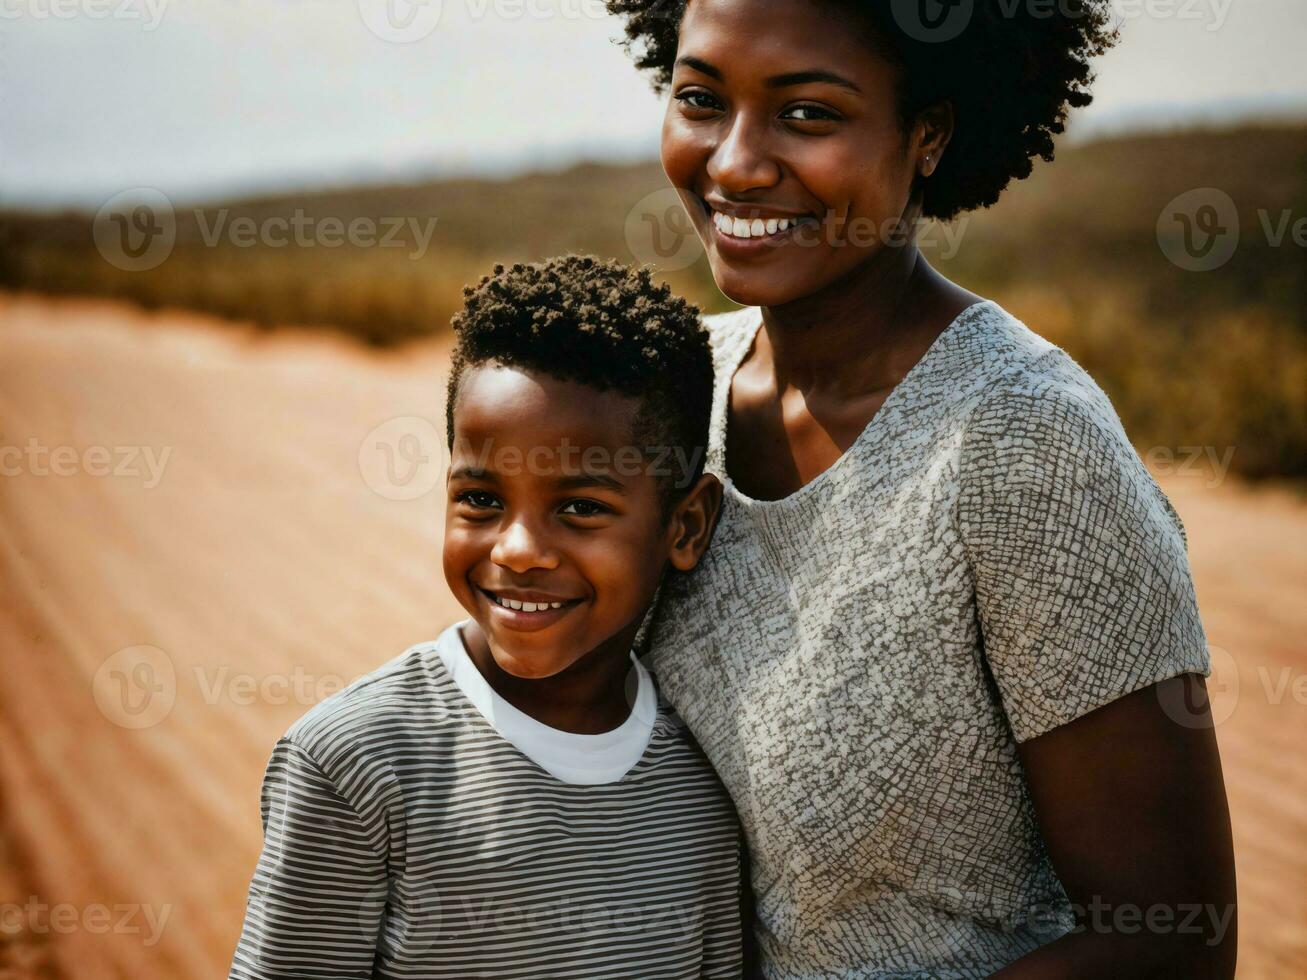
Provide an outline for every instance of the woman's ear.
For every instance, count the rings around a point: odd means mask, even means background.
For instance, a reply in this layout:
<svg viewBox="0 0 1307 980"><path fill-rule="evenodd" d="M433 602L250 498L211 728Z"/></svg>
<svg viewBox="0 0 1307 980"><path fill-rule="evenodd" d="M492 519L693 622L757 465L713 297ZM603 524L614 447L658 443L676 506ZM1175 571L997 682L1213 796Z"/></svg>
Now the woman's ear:
<svg viewBox="0 0 1307 980"><path fill-rule="evenodd" d="M914 148L917 172L924 178L930 177L937 168L954 131L955 121L953 106L950 101L944 101L927 107L918 113L914 127Z"/></svg>
<svg viewBox="0 0 1307 980"><path fill-rule="evenodd" d="M722 496L722 485L712 473L704 473L676 506L669 521L670 548L668 558L676 569L687 572L693 569L707 550L719 516Z"/></svg>

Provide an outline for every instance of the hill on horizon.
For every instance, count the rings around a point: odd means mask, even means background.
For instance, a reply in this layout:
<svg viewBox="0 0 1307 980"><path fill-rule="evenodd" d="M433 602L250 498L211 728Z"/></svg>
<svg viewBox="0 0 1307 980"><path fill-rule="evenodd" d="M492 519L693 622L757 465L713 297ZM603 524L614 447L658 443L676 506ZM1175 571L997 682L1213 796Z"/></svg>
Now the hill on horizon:
<svg viewBox="0 0 1307 980"><path fill-rule="evenodd" d="M978 293L993 297L1076 357L1107 388L1136 443L1148 446L1236 447L1234 469L1250 476L1307 476L1307 126L1265 124L1126 135L1063 145L1052 164L1037 160L1031 177L1012 184L994 207L923 229L923 252L945 274ZM162 262L138 272L117 243L159 215L121 213L117 232L88 213L0 212L0 288L122 298L150 308L181 306L266 325L311 324L340 329L371 344L392 345L446 329L468 285L498 262L529 261L573 251L659 265L663 279L708 312L727 309L657 161L629 165L589 164L505 179L460 179L266 196L169 210L175 241Z"/></svg>

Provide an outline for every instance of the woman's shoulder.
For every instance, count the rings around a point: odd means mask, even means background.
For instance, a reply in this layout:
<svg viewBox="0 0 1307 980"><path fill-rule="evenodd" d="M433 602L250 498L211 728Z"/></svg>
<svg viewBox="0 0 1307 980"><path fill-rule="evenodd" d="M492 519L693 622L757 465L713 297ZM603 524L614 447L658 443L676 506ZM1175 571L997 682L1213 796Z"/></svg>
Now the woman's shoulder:
<svg viewBox="0 0 1307 980"><path fill-rule="evenodd" d="M1046 436L1074 435L1082 429L1096 430L1114 442L1130 443L1108 395L1089 373L1067 351L1047 339L997 303L987 301L982 315L976 319L987 364L971 410L968 429L974 433L1018 431L1023 424L1041 428Z"/></svg>
<svg viewBox="0 0 1307 980"><path fill-rule="evenodd" d="M756 327L757 319L760 315L760 308L756 306L745 306L720 312L702 315L701 320L713 339L717 340L742 326L746 320L751 321Z"/></svg>
<svg viewBox="0 0 1307 980"><path fill-rule="evenodd" d="M997 304L992 304L996 336L1008 348L971 407L962 439L962 484L983 491L986 497L998 490L1009 500L1062 497L1072 504L1093 488L1096 495L1108 494L1124 505L1133 500L1154 512L1165 526L1169 524L1185 536L1182 523L1134 447L1108 394L1067 351L1047 340Z"/></svg>
<svg viewBox="0 0 1307 980"><path fill-rule="evenodd" d="M738 362L753 339L760 324L761 311L756 305L702 316L701 320L708 334L716 372L720 373L727 365Z"/></svg>

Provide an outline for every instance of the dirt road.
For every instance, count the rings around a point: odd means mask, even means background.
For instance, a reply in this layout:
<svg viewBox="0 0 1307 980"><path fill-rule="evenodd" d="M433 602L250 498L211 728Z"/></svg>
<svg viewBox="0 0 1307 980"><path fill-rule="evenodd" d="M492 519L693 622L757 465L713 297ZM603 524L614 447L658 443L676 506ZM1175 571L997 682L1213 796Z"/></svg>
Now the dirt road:
<svg viewBox="0 0 1307 980"><path fill-rule="evenodd" d="M443 475L442 402L446 351L438 341L398 356L365 352L346 340L300 330L261 334L178 313L155 315L113 304L0 296L0 582L0 977L190 980L224 975L240 926L246 887L261 842L257 790L274 739L312 703L462 615L445 593L438 551L442 504L432 489ZM1173 473L1162 481L1186 523L1205 622L1217 652L1219 731L1236 827L1242 908L1241 978L1307 977L1307 846L1307 506L1288 495Z"/></svg>

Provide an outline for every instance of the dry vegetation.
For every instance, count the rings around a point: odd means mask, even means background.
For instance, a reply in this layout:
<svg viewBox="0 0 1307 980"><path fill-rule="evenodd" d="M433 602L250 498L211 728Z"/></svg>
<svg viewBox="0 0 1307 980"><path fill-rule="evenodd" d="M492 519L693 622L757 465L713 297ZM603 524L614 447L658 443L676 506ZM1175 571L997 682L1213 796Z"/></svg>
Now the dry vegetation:
<svg viewBox="0 0 1307 980"><path fill-rule="evenodd" d="M1219 457L1233 447L1232 468L1247 477L1307 477L1307 251L1287 234L1278 246L1268 241L1264 226L1307 219L1307 127L1250 128L1136 136L1064 148L1054 165L1039 165L1031 178L1012 187L999 205L952 226L962 245L954 257L928 251L950 275L977 291L995 297L1079 359L1106 388L1140 447L1210 446ZM456 180L409 186L316 192L194 209L178 201L177 246L165 263L148 272L123 272L103 260L92 243L90 215L0 215L0 286L127 298L149 307L182 306L266 324L330 324L375 344L395 344L444 329L461 299L461 288L499 260L532 259L577 249L632 260L624 224L637 201L667 185L657 163L620 167L588 165L504 181ZM410 248L286 247L207 245L204 232L222 220L289 218L298 210L310 219L437 220L429 249L415 259ZM1158 215L1177 194L1200 187L1219 188L1237 202L1242 232L1239 247L1223 268L1205 273L1183 271L1166 258L1156 240ZM709 310L726 308L703 260L667 276L670 283Z"/></svg>

